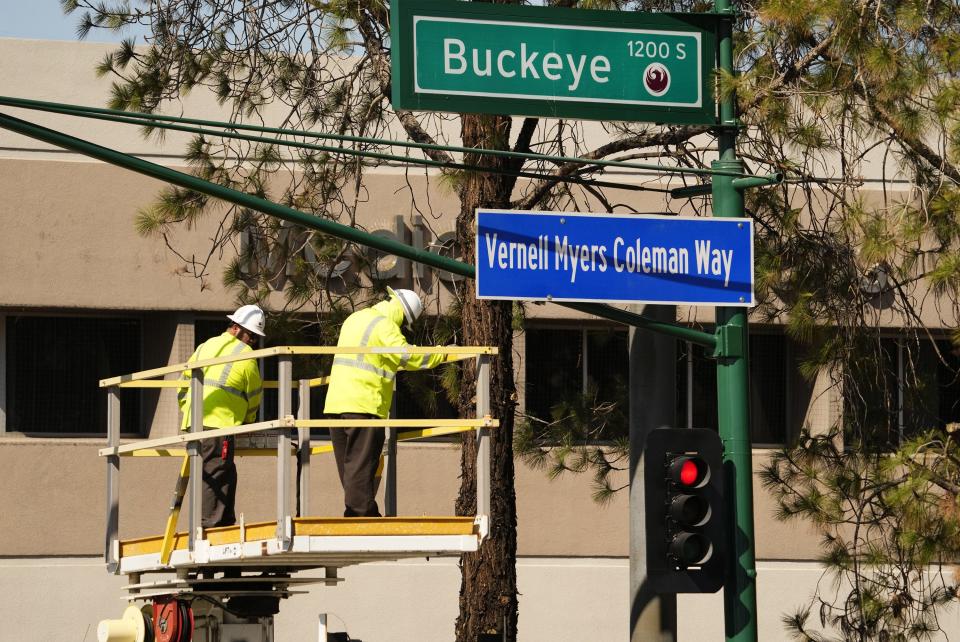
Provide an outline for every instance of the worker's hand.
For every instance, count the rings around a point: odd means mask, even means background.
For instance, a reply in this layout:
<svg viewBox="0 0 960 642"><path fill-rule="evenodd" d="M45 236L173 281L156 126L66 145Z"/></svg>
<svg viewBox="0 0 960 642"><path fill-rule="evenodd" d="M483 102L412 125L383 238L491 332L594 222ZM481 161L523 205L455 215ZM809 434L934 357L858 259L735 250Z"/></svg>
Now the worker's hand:
<svg viewBox="0 0 960 642"><path fill-rule="evenodd" d="M447 353L444 356L444 363L450 363L455 362L460 360L460 355ZM454 346L446 346L449 347L456 347Z"/></svg>

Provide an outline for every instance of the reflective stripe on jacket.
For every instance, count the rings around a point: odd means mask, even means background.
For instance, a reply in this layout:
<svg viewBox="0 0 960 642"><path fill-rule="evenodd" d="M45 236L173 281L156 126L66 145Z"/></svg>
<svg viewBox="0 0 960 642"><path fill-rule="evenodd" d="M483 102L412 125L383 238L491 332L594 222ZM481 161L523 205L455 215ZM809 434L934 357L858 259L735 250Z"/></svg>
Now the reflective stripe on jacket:
<svg viewBox="0 0 960 642"><path fill-rule="evenodd" d="M371 414L387 419L391 407L394 379L398 370L413 370L434 368L444 362L444 354L409 354L398 352L391 354L353 354L343 353L335 356L327 392L324 412L328 414L351 413ZM339 337L338 347L409 347L400 330L404 317L401 304L395 297L354 313L344 321Z"/></svg>
<svg viewBox="0 0 960 642"><path fill-rule="evenodd" d="M248 359L204 368L203 404L204 415L203 426L218 428L235 426L252 422L256 419L261 399L262 383L256 360ZM236 355L253 349L229 333L226 332L201 344L190 358L189 362ZM178 402L184 414L181 429L186 431L190 426L190 388L181 388L178 394ZM188 382L191 378L191 370L185 370L181 377Z"/></svg>

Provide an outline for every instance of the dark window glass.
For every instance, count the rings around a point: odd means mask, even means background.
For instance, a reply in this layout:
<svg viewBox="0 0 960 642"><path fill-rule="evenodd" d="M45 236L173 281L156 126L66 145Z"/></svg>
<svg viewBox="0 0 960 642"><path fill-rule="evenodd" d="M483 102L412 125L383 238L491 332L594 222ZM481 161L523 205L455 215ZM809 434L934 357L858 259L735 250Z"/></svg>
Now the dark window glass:
<svg viewBox="0 0 960 642"><path fill-rule="evenodd" d="M587 330L587 393L596 395L593 403L597 408L614 404L620 411L610 415L610 422L604 427L603 438L608 439L628 435L629 429L627 420L629 409L629 348L628 335L626 331L611 328L600 330Z"/></svg>
<svg viewBox="0 0 960 642"><path fill-rule="evenodd" d="M137 319L125 319L10 316L7 320L7 430L28 433L73 433L106 434L106 393L98 385L101 379L141 370L141 322ZM125 388L121 393L121 431L125 433L141 433L139 390Z"/></svg>
<svg viewBox="0 0 960 642"><path fill-rule="evenodd" d="M396 381L395 400L396 414L391 416L401 419L457 418L458 414L455 408L449 401L440 379L443 366L434 370L414 372L399 371Z"/></svg>
<svg viewBox="0 0 960 642"><path fill-rule="evenodd" d="M212 337L218 336L224 332L231 325L228 319L197 319L194 323L195 347L197 347Z"/></svg>
<svg viewBox="0 0 960 642"><path fill-rule="evenodd" d="M782 444L786 441L787 411L787 396L788 392L787 377L789 366L787 340L785 336L777 334L751 334L750 339L750 380L751 440L754 445Z"/></svg>
<svg viewBox="0 0 960 642"><path fill-rule="evenodd" d="M281 323L268 318L266 330L267 338L262 340L259 347L266 348L280 346L313 346L328 345L322 337L323 329L316 323L309 323L292 320ZM265 386L262 398L264 420L272 420L277 418L279 393L273 382L278 381L279 359L275 356L260 360L261 371ZM294 382L304 379L310 380L329 376L333 359L332 355L293 355L292 360L292 377ZM314 419L322 419L327 389L327 385L314 385L310 390L310 417ZM292 411L295 416L299 414L299 389L294 387L292 398ZM315 437L325 437L330 434L327 428L311 428L311 434Z"/></svg>
<svg viewBox="0 0 960 642"><path fill-rule="evenodd" d="M938 417L940 424L960 422L960 349L947 340L937 341L939 356L933 354L936 365L937 377L937 399Z"/></svg>
<svg viewBox="0 0 960 642"><path fill-rule="evenodd" d="M450 394L443 385L444 376L459 376L458 370L451 371L449 365L442 365L428 370L399 370L395 379L395 387L390 417L398 419L451 419L460 417L454 402L450 402ZM433 325L438 319L429 319L412 330L405 325L400 330L409 345L430 346L436 344L432 335ZM459 441L461 434L453 434L417 441Z"/></svg>
<svg viewBox="0 0 960 642"><path fill-rule="evenodd" d="M751 442L756 445L782 444L786 441L788 416L788 376L790 369L795 367L790 356L786 337L779 334L751 334L749 338ZM692 400L692 427L717 430L717 360L708 357L704 347L692 345L692 399L688 399L688 359L686 342L678 342L677 385L677 413L678 425L687 427L689 405Z"/></svg>
<svg viewBox="0 0 960 642"><path fill-rule="evenodd" d="M317 325L307 325L287 324L282 326L271 325L269 321L266 330L267 336L253 349L281 346L320 346L319 331ZM311 379L329 375L332 358L328 356L304 355L293 355L292 360L292 378L294 382L304 379ZM272 420L277 418L279 391L273 384L265 385L262 400L264 420ZM320 418L322 415L326 392L326 386L311 387L310 396L310 413L312 418ZM274 356L260 360L261 372L264 382L278 382L279 368L279 358ZM292 395L292 413L296 416L299 411L299 391L294 387ZM312 435L327 434L327 429L312 429Z"/></svg>
<svg viewBox="0 0 960 642"><path fill-rule="evenodd" d="M888 450L896 447L900 438L899 432L898 367L897 341L893 339L884 339L858 346L848 364L847 377L844 384L845 445L850 448L873 450Z"/></svg>
<svg viewBox="0 0 960 642"><path fill-rule="evenodd" d="M887 338L862 346L851 363L845 393L846 432L850 447L860 446L876 450L893 450L903 441L929 429L942 428L945 424L960 421L960 352L947 340L915 342ZM901 400L903 408L902 417L900 410Z"/></svg>
<svg viewBox="0 0 960 642"><path fill-rule="evenodd" d="M570 329L530 328L525 332L526 343L526 414L546 422L555 421L554 412L561 403L567 408L557 410L568 414L574 408L593 416L593 428L598 430L588 438L606 440L627 434L628 429L626 420L628 396L628 334L622 329ZM584 338L586 338L586 355L584 355Z"/></svg>
<svg viewBox="0 0 960 642"><path fill-rule="evenodd" d="M904 372L904 397L905 411L904 415L905 431L910 435L960 421L960 383L957 376L960 371L960 351L947 340L933 342L925 341L919 344L907 343L903 344Z"/></svg>
<svg viewBox="0 0 960 642"><path fill-rule="evenodd" d="M629 372L628 367L629 357L628 334L624 331L610 329L606 330L587 330L587 361L588 389L596 389L598 401L627 404L628 380Z"/></svg>
<svg viewBox="0 0 960 642"><path fill-rule="evenodd" d="M526 330L526 414L548 421L551 419L551 408L561 400L569 400L575 396L581 394L583 383L582 331L574 329L530 329Z"/></svg>
<svg viewBox="0 0 960 642"><path fill-rule="evenodd" d="M677 348L678 361L676 369L678 382L677 389L677 419L678 426L718 430L717 411L716 360L708 358L704 348L698 345L680 341ZM692 348L692 399L689 395L688 347ZM688 413L692 404L692 423L688 418Z"/></svg>

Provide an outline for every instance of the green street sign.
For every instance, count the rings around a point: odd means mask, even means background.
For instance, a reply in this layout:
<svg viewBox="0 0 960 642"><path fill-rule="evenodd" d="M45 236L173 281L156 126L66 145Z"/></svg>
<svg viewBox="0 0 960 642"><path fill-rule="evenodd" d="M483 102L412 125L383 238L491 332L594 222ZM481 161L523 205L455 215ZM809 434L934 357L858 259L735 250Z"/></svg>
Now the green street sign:
<svg viewBox="0 0 960 642"><path fill-rule="evenodd" d="M716 16L709 14L671 14L588 10L432 0L392 0L392 104L399 109L543 116L682 124L717 124L717 114L711 81L716 62Z"/></svg>

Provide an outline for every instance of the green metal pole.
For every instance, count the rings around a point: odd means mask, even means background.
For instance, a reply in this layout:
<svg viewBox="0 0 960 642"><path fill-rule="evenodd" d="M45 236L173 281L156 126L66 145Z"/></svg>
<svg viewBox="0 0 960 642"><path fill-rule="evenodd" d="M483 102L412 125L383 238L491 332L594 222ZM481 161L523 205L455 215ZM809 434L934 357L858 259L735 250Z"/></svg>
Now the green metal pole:
<svg viewBox="0 0 960 642"><path fill-rule="evenodd" d="M718 341L717 360L718 424L724 447L724 468L728 513L727 564L724 590L725 634L728 641L755 642L757 637L756 576L754 545L752 456L749 429L749 375L747 310L742 307L717 307L716 320ZM720 126L718 134L719 160L712 164L712 168L730 171L742 171L743 165L736 155L736 141L738 126L735 95L729 94L720 104ZM713 177L713 216L745 217L743 194L726 174ZM715 11L721 16L719 38L719 67L724 74L733 75L733 26L735 15L731 0L716 0Z"/></svg>
<svg viewBox="0 0 960 642"><path fill-rule="evenodd" d="M752 456L749 429L748 321L746 308L721 307L716 309L716 324L719 339L717 367L718 425L724 448L725 480L728 512L727 523L730 530L727 540L727 567L724 590L726 640L745 642L757 640L753 504L753 489ZM714 215L741 216L744 208L742 193L730 186L728 181L714 179ZM721 161L715 165L738 166L740 161Z"/></svg>
<svg viewBox="0 0 960 642"><path fill-rule="evenodd" d="M352 242L381 250L388 253L472 279L475 278L475 266L391 239L370 234L362 230L309 214L181 172L32 123L0 113L0 127L11 131L173 184L245 207ZM564 306L601 317L660 332L713 349L717 346L715 336L694 329L657 321L607 305L586 303L557 303Z"/></svg>

